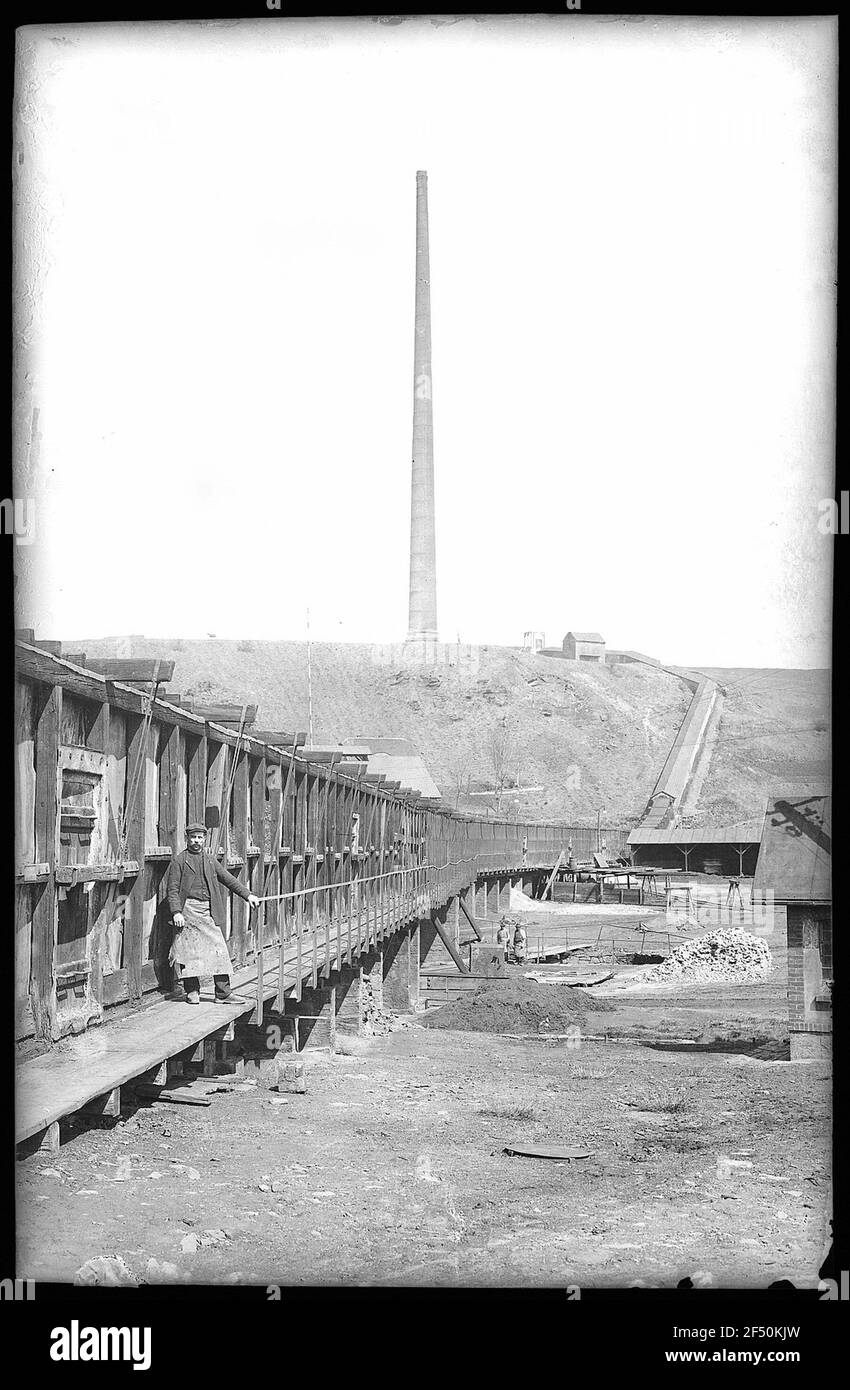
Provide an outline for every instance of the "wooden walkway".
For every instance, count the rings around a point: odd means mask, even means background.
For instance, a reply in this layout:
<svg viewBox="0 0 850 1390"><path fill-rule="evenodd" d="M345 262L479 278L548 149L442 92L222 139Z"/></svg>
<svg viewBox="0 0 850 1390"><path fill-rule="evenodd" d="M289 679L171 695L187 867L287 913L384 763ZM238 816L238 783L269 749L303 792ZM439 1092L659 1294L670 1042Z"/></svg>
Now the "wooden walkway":
<svg viewBox="0 0 850 1390"><path fill-rule="evenodd" d="M17 1145L54 1126L62 1119L227 1029L238 1018L255 1012L258 996L256 963L233 973L232 986L239 999L222 1004L207 995L197 1007L175 999L158 999L121 1018L112 1020L78 1037L64 1040L62 1046L17 1065L15 1139ZM422 902L411 912L409 906L402 921L390 907L385 910L382 923L364 923L358 934L355 923L349 946L348 923L331 922L314 950L315 933L295 940L284 945L284 996L298 995L299 967L302 986L310 986L335 969L354 964L360 956L425 909ZM265 1001L279 996L279 942L265 947L263 959L262 996Z"/></svg>

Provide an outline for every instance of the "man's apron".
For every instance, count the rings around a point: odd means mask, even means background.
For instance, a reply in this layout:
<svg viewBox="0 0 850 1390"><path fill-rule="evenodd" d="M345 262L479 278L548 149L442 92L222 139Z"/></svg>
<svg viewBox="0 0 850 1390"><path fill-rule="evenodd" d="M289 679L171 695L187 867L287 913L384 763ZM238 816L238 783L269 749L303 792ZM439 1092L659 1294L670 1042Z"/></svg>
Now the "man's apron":
<svg viewBox="0 0 850 1390"><path fill-rule="evenodd" d="M169 964L179 966L181 975L194 978L231 974L232 966L225 941L211 914L210 903L188 898L183 908L184 926L177 931L169 955Z"/></svg>

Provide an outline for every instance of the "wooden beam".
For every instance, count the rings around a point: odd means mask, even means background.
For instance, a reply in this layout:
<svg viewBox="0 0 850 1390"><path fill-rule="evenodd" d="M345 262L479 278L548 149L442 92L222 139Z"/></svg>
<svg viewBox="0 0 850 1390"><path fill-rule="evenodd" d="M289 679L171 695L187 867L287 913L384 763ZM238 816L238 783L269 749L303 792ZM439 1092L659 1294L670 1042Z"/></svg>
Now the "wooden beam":
<svg viewBox="0 0 850 1390"><path fill-rule="evenodd" d="M112 680L151 682L158 680L162 682L169 681L173 675L175 662L154 658L140 658L106 659L91 657L87 664L89 669Z"/></svg>
<svg viewBox="0 0 850 1390"><path fill-rule="evenodd" d="M440 920L439 912L431 912L431 919L435 926L436 932L461 974L469 974L469 967L461 955L453 941L449 932Z"/></svg>
<svg viewBox="0 0 850 1390"><path fill-rule="evenodd" d="M139 764L138 782L130 805L125 805L126 840L125 845L127 855L140 865L144 865L145 835L146 787L148 773L148 762L146 745L148 732L144 717L128 721L127 738L127 784L128 792L133 769ZM127 898L124 916L124 963L127 969L127 981L130 1002L141 1000L142 990L141 974L144 925L144 905L147 877L147 873L143 868L136 876Z"/></svg>
<svg viewBox="0 0 850 1390"><path fill-rule="evenodd" d="M461 910L475 933L477 940L482 941L482 935L478 925L475 919L470 913L464 900L463 893L458 898Z"/></svg>
<svg viewBox="0 0 850 1390"><path fill-rule="evenodd" d="M249 760L247 752L235 750L233 755L237 760L234 773L232 794L233 806L233 848L246 865L246 881L250 887L250 868L248 864L249 832ZM246 901L237 895L233 895L231 909L231 954L237 966L245 964L246 955L249 907Z"/></svg>
<svg viewBox="0 0 850 1390"><path fill-rule="evenodd" d="M307 741L307 732L296 733L262 729L252 729L251 737L272 745L279 745L290 749L294 746L299 747L305 745Z"/></svg>
<svg viewBox="0 0 850 1390"><path fill-rule="evenodd" d="M208 722L230 725L234 725L238 728L242 719L243 705L221 705L192 703L191 708L194 713ZM244 726L250 726L256 721L258 705L245 705Z"/></svg>
<svg viewBox="0 0 850 1390"><path fill-rule="evenodd" d="M135 715L144 714L149 698L133 686L88 670L80 671L58 658L19 642L16 646L16 669L18 675L47 686L63 688L67 693L98 703L106 701L123 712ZM160 723L175 725L197 738L205 736L209 725L218 740L235 747L239 741L237 732L225 726L218 726L195 715L188 708L170 704L161 693L153 703L153 717ZM261 756L266 746L283 744L286 748L299 747L306 743L307 733L287 734L253 729L242 734L243 745L255 756ZM162 663L164 669L169 663Z"/></svg>
<svg viewBox="0 0 850 1390"><path fill-rule="evenodd" d="M121 1087L117 1086L89 1102L82 1108L81 1113L109 1117L120 1117L121 1111Z"/></svg>
<svg viewBox="0 0 850 1390"><path fill-rule="evenodd" d="M36 796L35 814L37 857L48 865L51 876L35 896L32 918L31 999L36 1037L43 1041L52 1040L55 1015L53 964L56 929L56 891L52 873L57 862L60 800L59 749L62 708L62 689L54 686L48 690L36 724L35 753Z"/></svg>

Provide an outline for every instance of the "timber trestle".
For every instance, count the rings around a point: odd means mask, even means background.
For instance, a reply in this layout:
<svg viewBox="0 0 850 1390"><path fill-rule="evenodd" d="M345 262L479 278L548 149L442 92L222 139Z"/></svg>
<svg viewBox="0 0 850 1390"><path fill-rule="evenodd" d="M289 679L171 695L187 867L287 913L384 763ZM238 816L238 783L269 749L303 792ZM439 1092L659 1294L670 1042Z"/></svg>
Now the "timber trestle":
<svg viewBox="0 0 850 1390"><path fill-rule="evenodd" d="M374 774L299 757L299 735L280 735L280 743L253 736L240 708L237 729L154 695L160 668L140 672L146 688L79 666L29 642L16 643L16 794L15 1021L17 1042L42 1053L19 1066L17 1138L25 1138L207 1038L249 1012L257 1023L270 1000L277 1009L389 942L486 883L527 882L549 873L568 842L579 855L596 849L598 828L475 818ZM175 985L167 957L173 935L164 891L168 864L184 846L185 824L203 820L222 863L262 902L256 911L235 894L229 903L226 938L241 1002L185 1006L165 997ZM617 826L603 831L610 851L624 847L626 832Z"/></svg>

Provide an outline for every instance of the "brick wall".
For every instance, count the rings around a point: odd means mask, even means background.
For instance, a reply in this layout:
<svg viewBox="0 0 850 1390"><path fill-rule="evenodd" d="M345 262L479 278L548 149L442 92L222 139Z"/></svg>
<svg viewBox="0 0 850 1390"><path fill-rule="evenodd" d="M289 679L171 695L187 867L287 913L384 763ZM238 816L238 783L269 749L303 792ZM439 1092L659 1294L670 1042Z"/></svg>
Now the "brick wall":
<svg viewBox="0 0 850 1390"><path fill-rule="evenodd" d="M816 998L823 993L824 981L832 977L832 930L830 908L805 904L787 906L787 992L789 1011L789 1023L792 1031L831 1032L831 1010L816 1007Z"/></svg>

